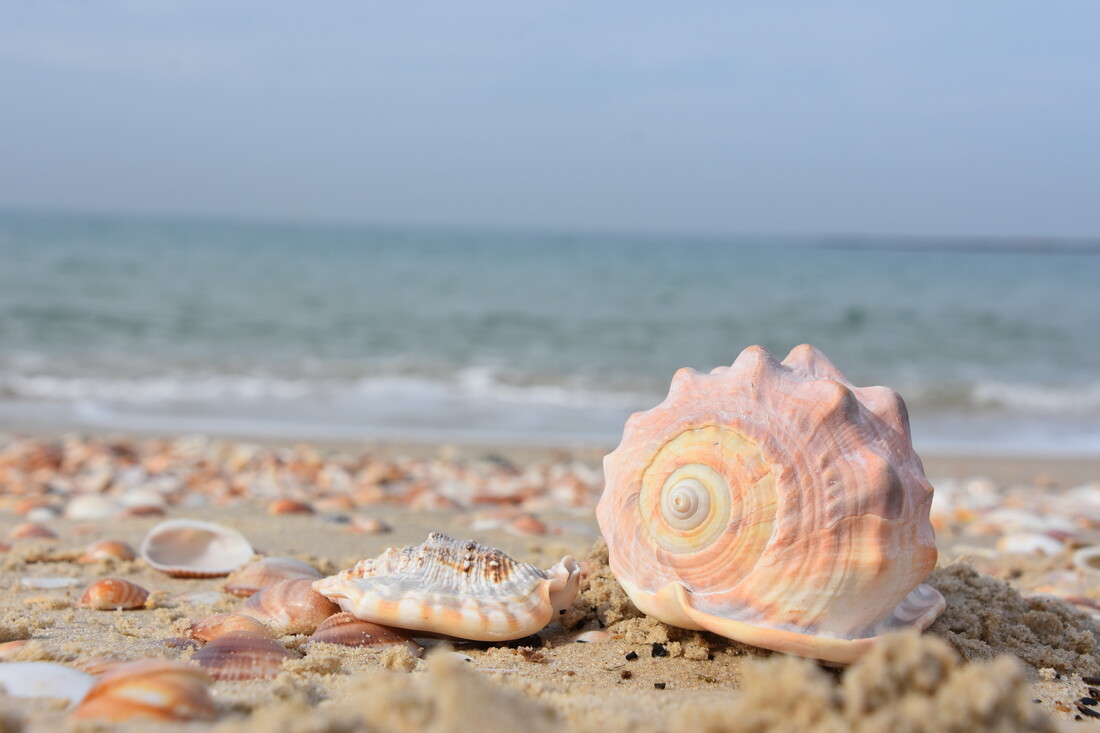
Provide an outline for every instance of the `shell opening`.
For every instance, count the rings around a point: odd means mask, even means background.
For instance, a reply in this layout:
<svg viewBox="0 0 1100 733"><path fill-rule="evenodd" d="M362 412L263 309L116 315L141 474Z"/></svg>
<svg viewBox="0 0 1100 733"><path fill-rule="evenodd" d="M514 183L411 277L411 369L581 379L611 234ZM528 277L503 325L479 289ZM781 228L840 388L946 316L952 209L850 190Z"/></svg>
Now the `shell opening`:
<svg viewBox="0 0 1100 733"><path fill-rule="evenodd" d="M549 592L549 600L555 615L566 609L570 608L579 591L580 573L579 565L572 556L567 556L545 572L550 580L548 588Z"/></svg>

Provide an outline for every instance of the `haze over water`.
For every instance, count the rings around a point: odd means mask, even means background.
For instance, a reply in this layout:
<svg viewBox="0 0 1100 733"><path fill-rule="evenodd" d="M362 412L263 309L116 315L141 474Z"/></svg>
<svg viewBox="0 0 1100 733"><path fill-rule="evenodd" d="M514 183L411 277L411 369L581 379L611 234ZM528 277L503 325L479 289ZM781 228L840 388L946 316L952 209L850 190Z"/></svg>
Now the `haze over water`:
<svg viewBox="0 0 1100 733"><path fill-rule="evenodd" d="M730 363L747 345L761 343L780 358L803 341L819 346L857 385L882 384L898 389L910 407L917 450L1100 454L1100 340L1095 319L1100 310L1100 251L1087 245L1051 246L1050 242L651 236L274 224L7 214L0 221L0 423L30 425L215 432L256 436L615 444L628 413L660 402L676 369L684 365L703 370Z"/></svg>

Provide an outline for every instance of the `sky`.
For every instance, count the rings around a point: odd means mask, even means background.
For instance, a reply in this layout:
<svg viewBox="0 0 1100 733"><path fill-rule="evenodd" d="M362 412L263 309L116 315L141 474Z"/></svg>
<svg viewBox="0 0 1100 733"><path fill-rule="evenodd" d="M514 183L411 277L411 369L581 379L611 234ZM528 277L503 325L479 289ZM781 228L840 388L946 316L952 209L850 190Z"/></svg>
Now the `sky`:
<svg viewBox="0 0 1100 733"><path fill-rule="evenodd" d="M1100 5L1091 0L1057 2L785 3L513 2L324 2L78 1L0 3L0 208L259 219L642 232L1098 237L1100 227Z"/></svg>

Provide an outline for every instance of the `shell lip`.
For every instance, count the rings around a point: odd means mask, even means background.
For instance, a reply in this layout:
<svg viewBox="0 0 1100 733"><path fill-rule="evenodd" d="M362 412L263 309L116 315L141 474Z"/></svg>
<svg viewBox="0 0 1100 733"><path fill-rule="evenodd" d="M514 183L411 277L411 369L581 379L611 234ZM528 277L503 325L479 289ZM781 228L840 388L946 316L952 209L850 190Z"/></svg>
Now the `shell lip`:
<svg viewBox="0 0 1100 733"><path fill-rule="evenodd" d="M909 628L923 631L945 610L946 602L939 592L927 585L918 585L911 594L899 604L899 610L914 595L923 596L920 613L901 619L892 617L877 627L875 635L852 639L822 636L796 631L764 627L700 611L692 606L691 593L680 582L671 582L655 593L622 586L640 609L666 623L684 628L709 631L746 644L779 652L816 659L829 664L843 666L855 662L870 650L879 640L882 634Z"/></svg>

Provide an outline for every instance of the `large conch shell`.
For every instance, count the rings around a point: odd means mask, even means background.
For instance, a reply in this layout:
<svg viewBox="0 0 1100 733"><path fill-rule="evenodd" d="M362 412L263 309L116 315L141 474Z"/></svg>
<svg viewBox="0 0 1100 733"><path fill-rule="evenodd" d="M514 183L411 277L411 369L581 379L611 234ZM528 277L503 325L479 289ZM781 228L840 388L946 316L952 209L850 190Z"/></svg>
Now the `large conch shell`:
<svg viewBox="0 0 1100 733"><path fill-rule="evenodd" d="M937 555L929 513L933 490L911 445L906 408L899 395L886 387L855 388L814 346L801 345L781 363L759 345L747 348L730 367L720 367L705 375L688 368L677 371L665 402L627 420L621 445L604 460L606 484L596 515L609 548L611 571L640 610L672 626L706 630L756 646L840 664L850 663L867 651L881 633L903 628L927 628L946 606L939 592L921 583L935 566Z"/></svg>
<svg viewBox="0 0 1100 733"><path fill-rule="evenodd" d="M390 548L376 558L364 560L336 575L313 582L314 589L360 619L387 626L482 641L497 641L521 638L537 632L551 622L559 612L570 607L579 589L579 568L573 557L566 557L547 571L515 560L498 549L486 547L472 541L460 541L440 533L431 533L422 545L402 549Z"/></svg>

